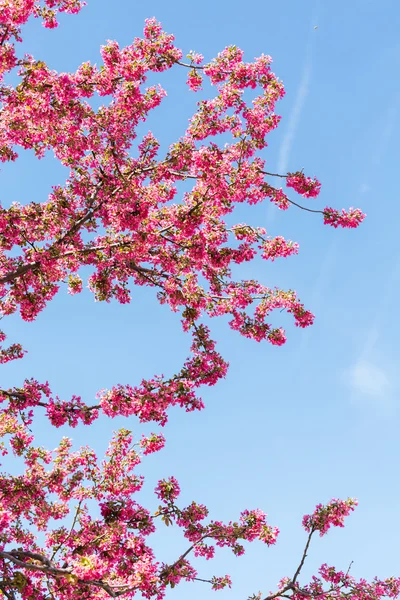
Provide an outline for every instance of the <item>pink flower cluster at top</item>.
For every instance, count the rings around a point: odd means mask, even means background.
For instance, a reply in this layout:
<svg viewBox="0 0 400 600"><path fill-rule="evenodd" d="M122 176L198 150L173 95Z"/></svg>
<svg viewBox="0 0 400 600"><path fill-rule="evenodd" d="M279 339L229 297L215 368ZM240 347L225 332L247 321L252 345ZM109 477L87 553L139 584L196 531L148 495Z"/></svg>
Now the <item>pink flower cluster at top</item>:
<svg viewBox="0 0 400 600"><path fill-rule="evenodd" d="M42 18L44 26L48 28L55 28L58 24L56 18L57 12L64 12L72 14L79 12L86 3L81 0L44 0L44 3L40 0L2 0L0 3L1 24L5 27L12 31L16 28L26 23L31 16ZM19 28L15 31L19 32Z"/></svg>
<svg viewBox="0 0 400 600"><path fill-rule="evenodd" d="M303 518L303 526L307 532L315 531L319 531L321 536L325 535L331 526L340 527L344 527L344 519L354 510L358 503L357 499L353 498L350 498L344 501L336 499L331 500L331 502L325 506L319 504L312 515L305 515Z"/></svg>

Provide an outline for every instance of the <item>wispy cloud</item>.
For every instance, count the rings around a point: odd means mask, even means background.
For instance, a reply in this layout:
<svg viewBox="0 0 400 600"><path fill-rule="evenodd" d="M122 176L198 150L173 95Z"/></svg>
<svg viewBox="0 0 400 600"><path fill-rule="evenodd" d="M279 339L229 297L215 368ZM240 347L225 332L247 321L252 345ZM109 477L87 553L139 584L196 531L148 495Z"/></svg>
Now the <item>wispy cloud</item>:
<svg viewBox="0 0 400 600"><path fill-rule="evenodd" d="M313 47L317 38L316 28L318 30L319 16L321 11L320 0L315 0L313 11L309 26L309 34L305 53L305 57L299 85L297 90L293 107L288 122L287 128L279 150L278 167L278 172L282 173L286 173L289 165L289 159L293 143L303 109L309 92L312 72L312 67Z"/></svg>
<svg viewBox="0 0 400 600"><path fill-rule="evenodd" d="M358 190L359 194L363 195L373 190L374 186L380 180L376 175L377 170L385 160L385 156L388 150L389 144L394 132L399 113L399 108L400 96L398 93L391 101L387 108L380 132L375 141L371 155L369 160L365 166L365 170L362 181Z"/></svg>
<svg viewBox="0 0 400 600"><path fill-rule="evenodd" d="M399 388L399 384L396 367L381 354L377 348L368 358L358 358L348 371L344 373L344 382L350 389L350 395L349 399L352 405L358 407L363 417L372 416L375 418L380 417L386 418L393 414L397 401Z"/></svg>
<svg viewBox="0 0 400 600"><path fill-rule="evenodd" d="M371 166L373 169L379 166L382 162L386 152L393 133L398 114L398 108L399 98L397 94L395 99L388 108L380 135L376 144L374 153L371 160Z"/></svg>
<svg viewBox="0 0 400 600"><path fill-rule="evenodd" d="M388 374L383 368L369 361L362 360L359 361L350 369L349 374L350 384L353 390L358 393L380 399L386 398L391 389L391 385Z"/></svg>
<svg viewBox="0 0 400 600"><path fill-rule="evenodd" d="M400 274L400 257L399 255L380 295L380 302L375 317L368 331L359 355L353 364L344 374L345 380L352 390L352 401L358 405L366 400L382 410L392 408L394 401L394 391L399 389L399 379L396 373L397 369L393 366L391 358L382 356L379 345L384 329L384 320L391 302L395 296L399 286Z"/></svg>
<svg viewBox="0 0 400 600"><path fill-rule="evenodd" d="M321 260L320 267L307 301L307 306L315 315L319 314L323 304L326 302L326 289L329 283L331 275L336 263L337 259L338 242L336 237L330 244L325 255ZM301 333L300 350L303 354L308 347L316 332L314 327L310 327Z"/></svg>
<svg viewBox="0 0 400 600"><path fill-rule="evenodd" d="M397 369L393 368L389 359L382 357L379 347L379 342L382 338L382 334L384 330L383 322L391 301L394 297L399 285L400 273L400 257L398 257L380 296L380 303L374 319L368 331L360 353L355 362L345 374L345 378L352 391L352 401L358 404L366 400L383 410L393 406L394 398L394 390L399 388L399 379L396 374ZM388 106L383 124L368 165L368 174L375 172L384 160L395 126L398 115L398 96ZM367 176L360 186L359 193L364 194L370 191L373 187Z"/></svg>
<svg viewBox="0 0 400 600"><path fill-rule="evenodd" d="M278 153L277 171L282 174L287 173L289 165L290 156L294 140L303 109L309 92L312 72L312 64L313 48L316 37L315 24L318 22L319 0L316 0L314 7L313 16L310 22L310 32L305 52L305 57L299 85L295 97L294 103L288 119L287 126ZM275 211L273 205L269 204L267 211L267 217L269 222L273 222Z"/></svg>
<svg viewBox="0 0 400 600"><path fill-rule="evenodd" d="M365 182L364 182L360 184L359 193L361 194L365 194L367 193L371 190L371 186Z"/></svg>
<svg viewBox="0 0 400 600"><path fill-rule="evenodd" d="M278 173L286 173L288 168L289 158L296 132L304 105L309 91L312 69L312 61L311 44L309 41L307 48L306 57L299 86L297 91L293 108L289 117L288 125L279 150L278 169Z"/></svg>

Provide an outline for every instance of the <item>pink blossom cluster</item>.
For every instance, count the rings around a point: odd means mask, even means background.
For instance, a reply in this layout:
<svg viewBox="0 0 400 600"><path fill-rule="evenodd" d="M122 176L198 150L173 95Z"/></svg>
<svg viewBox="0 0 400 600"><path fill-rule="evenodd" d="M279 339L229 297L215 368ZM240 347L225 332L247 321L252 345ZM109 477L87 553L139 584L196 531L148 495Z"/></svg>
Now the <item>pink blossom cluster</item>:
<svg viewBox="0 0 400 600"><path fill-rule="evenodd" d="M344 527L344 519L354 510L358 503L357 499L353 498L349 498L343 502L343 500L333 499L329 504L325 505L319 504L312 515L305 515L303 518L303 526L305 530L309 532L314 531L319 531L321 536L325 535L331 526L338 527Z"/></svg>
<svg viewBox="0 0 400 600"><path fill-rule="evenodd" d="M226 575L222 577L218 577L214 576L211 581L212 585L212 589L215 590L223 589L227 587L231 588L232 584L232 581L230 575Z"/></svg>
<svg viewBox="0 0 400 600"><path fill-rule="evenodd" d="M319 570L319 576L313 576L311 582L305 585L293 585L292 581L283 588L287 592L288 585L292 592L291 599L296 600L304 599L309 600L316 597L326 600L344 600L348 598L361 599L368 600L372 598L376 600L387 599L394 599L400 597L400 578L391 577L386 579L375 578L369 582L364 579L357 579L349 574L349 572L339 571L334 567L323 564Z"/></svg>
<svg viewBox="0 0 400 600"><path fill-rule="evenodd" d="M6 348L1 348L1 344L6 338L5 332L0 331L0 364L4 364L10 361L18 359L23 357L25 353L23 349L21 344L15 343Z"/></svg>
<svg viewBox="0 0 400 600"><path fill-rule="evenodd" d="M332 226L335 228L339 227L348 228L357 228L362 222L365 218L366 215L359 209L350 208L348 211L342 208L341 212L335 209L328 207L326 207L323 212L324 216L324 223Z"/></svg>
<svg viewBox="0 0 400 600"><path fill-rule="evenodd" d="M198 70L194 69L190 70L192 71L189 71L187 79L187 83L189 87L192 91L197 91L201 90L203 79L201 75Z"/></svg>
<svg viewBox="0 0 400 600"><path fill-rule="evenodd" d="M37 598L44 600L49 584L54 596L63 600L70 600L78 594L91 593L95 599L122 589L124 598L133 598L138 591L147 597L163 598L167 587L177 585L181 580L191 581L197 577L197 571L189 559L189 553L211 559L214 555L215 547L229 547L237 556L244 553L243 543L258 539L269 545L274 544L279 531L267 523L265 514L261 510L244 511L237 522L212 521L204 523L209 511L204 505L193 502L183 509L175 503L180 493L180 487L175 477L159 480L155 493L163 504L155 514L151 513L131 497L142 488L143 479L135 473L141 461L130 431L123 429L116 432L102 461L98 460L92 449L85 447L73 452L71 439L64 438L53 453L33 445L33 436L23 448L13 448L14 455L22 456L26 466L25 474L12 479L0 478L0 521L4 543L0 548L0 559L11 581L20 572L22 598L27 600L34 589ZM191 547L172 564L159 563L147 542L148 536L154 532L158 517L167 525L174 523L181 528ZM212 576L209 582L215 590L231 585L231 578L227 576ZM16 420L9 419L4 425L8 434L21 430ZM45 545L39 546L31 528L45 532ZM69 514L74 520L70 530L62 522ZM94 518L89 507L97 503L99 516ZM51 520L57 523L49 527Z"/></svg>
<svg viewBox="0 0 400 600"><path fill-rule="evenodd" d="M137 471L143 456L162 450L166 439L157 431L135 442L131 430L120 429L113 436L102 460L87 446L74 451L71 439L63 438L53 452L34 444L33 428L39 412L44 410L52 427L89 425L99 417L137 417L139 421L166 424L170 407L178 406L189 412L205 407L197 391L203 386L213 386L226 375L228 367L203 320L228 315L230 328L253 340L283 345L287 334L274 320L283 309L293 316L296 327L308 327L315 319L292 290L271 289L254 280L235 279L231 273L260 254L270 260L298 253L298 244L280 236L265 239L265 229L244 224L230 227L231 215L239 204L255 205L269 200L284 211L292 205L303 208L272 183L259 152L267 147L267 137L280 123L275 104L285 95L283 84L271 70L271 58L265 54L248 63L237 46L227 47L206 65L201 55L191 51L186 57L155 19L147 19L142 36L124 47L110 40L101 49L101 66L86 61L71 73L58 73L41 60L17 53L23 26L30 17L40 18L48 29L57 26L57 12L78 13L84 4L81 0L0 0L0 77L11 75L12 84L0 87L0 161L18 161L18 153L29 150L39 159L50 153L69 173L65 184L54 186L45 200L0 206L0 317L7 317L19 310L23 320L31 322L62 289L77 295L83 288L82 270L90 273L86 282L96 301L129 303L133 285L153 288L160 303L181 314L182 329L192 335L190 355L173 376L157 375L136 385L117 384L97 394L97 404L86 404L79 395L65 401L52 392L48 383L27 378L22 385L0 390L0 454L24 463L18 473L0 475L0 592L11 599L33 600L118 597L129 600L139 595L157 600L182 581L203 580L216 590L232 585L229 575L199 578L192 556L211 560L220 547L241 556L248 542L260 541L271 547L279 534L261 510L244 510L237 521L208 520L209 508L195 500L183 508L177 504L181 487L174 476L159 481L154 493L161 503L155 513L136 502L145 480ZM159 85L148 83L173 68L188 69L188 87L196 92L210 84L215 92L200 100L184 134L164 152L152 132L136 140L142 123L163 101L167 92ZM293 578L282 579L277 597L288 592L294 600L310 598L398 598L398 580L358 582L324 565L308 587L297 584L304 559ZM331 526L343 526L344 518L355 508L356 500L335 500L302 519L310 538L317 531L324 535ZM162 524L181 529L186 547L173 563L160 562L148 539ZM296 172L278 175L297 193L308 198L319 195L320 181ZM340 212L327 207L322 212L326 225L357 227L365 217L358 208ZM22 358L24 349L17 343L0 350L0 363Z"/></svg>
<svg viewBox="0 0 400 600"><path fill-rule="evenodd" d="M321 183L315 178L306 177L301 171L294 173L289 173L286 179L286 183L287 187L291 187L298 193L303 196L307 198L312 197L316 197L319 195L321 188Z"/></svg>
<svg viewBox="0 0 400 600"><path fill-rule="evenodd" d="M140 441L140 446L143 450L144 455L150 454L156 452L160 450L164 447L165 443L165 437L161 434L152 433L151 435L147 437L143 435Z"/></svg>
<svg viewBox="0 0 400 600"><path fill-rule="evenodd" d="M10 30L14 31L14 35L19 32L19 26L25 24L30 17L42 18L44 26L48 28L54 28L58 24L56 18L57 12L78 13L85 4L82 0L44 0L44 3L40 0L3 0L0 4L1 23ZM20 41L18 36L16 40Z"/></svg>
<svg viewBox="0 0 400 600"><path fill-rule="evenodd" d="M283 257L284 258L298 253L299 246L297 242L287 241L281 236L276 236L275 238L269 239L263 243L262 248L263 248L262 257L265 259L269 259L272 261L279 257Z"/></svg>
<svg viewBox="0 0 400 600"><path fill-rule="evenodd" d="M155 492L158 497L164 502L170 502L175 500L179 496L180 492L180 488L178 483L176 479L172 476L168 479L160 480L156 488Z"/></svg>

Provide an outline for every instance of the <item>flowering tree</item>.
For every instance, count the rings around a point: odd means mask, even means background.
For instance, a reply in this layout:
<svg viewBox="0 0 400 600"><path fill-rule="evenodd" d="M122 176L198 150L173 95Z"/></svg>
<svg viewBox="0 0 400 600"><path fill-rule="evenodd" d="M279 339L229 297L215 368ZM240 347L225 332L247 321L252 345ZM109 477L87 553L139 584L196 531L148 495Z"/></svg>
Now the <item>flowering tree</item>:
<svg viewBox="0 0 400 600"><path fill-rule="evenodd" d="M45 412L51 426L90 424L101 415L108 417L136 415L140 421L165 425L169 407L177 405L190 412L204 407L196 391L203 385L211 386L226 375L227 367L202 319L230 314L230 326L246 337L279 345L285 343L284 329L270 325L271 313L277 309L289 311L298 327L311 326L313 317L293 292L267 287L254 280L234 281L230 266L252 260L258 252L266 261L298 253L298 245L281 237L269 238L264 229L246 224L226 224L237 203L273 202L281 211L293 206L322 215L324 223L336 227L357 227L365 217L360 210L313 209L299 204L271 181L279 180L308 200L318 197L321 183L299 172L283 174L268 173L258 151L266 147L266 135L280 123L273 109L285 90L271 70L269 55L246 64L238 47L228 47L206 65L201 55L191 52L186 58L153 18L145 22L144 37L121 49L115 41L101 48L102 67L84 62L75 73L56 73L31 56L17 57L22 27L31 16L42 18L46 28L56 27L57 12L78 13L83 3L79 0L0 0L0 70L1 76L0 157L3 162L18 160L18 148L33 150L39 159L49 150L70 171L66 184L54 187L47 200L0 208L0 309L4 318L18 310L25 321L32 321L66 283L70 294L80 293L83 284L78 271L85 265L92 270L87 284L98 301L129 303L131 285L155 287L159 301L182 314L182 328L192 336L191 354L179 372L167 378L157 375L135 387L119 385L99 392L96 403L86 404L78 395L66 401L53 394L47 382L26 379L19 387L1 390L0 434L2 456L11 452L25 463L22 475L0 474L0 592L9 599L133 598L137 593L158 599L182 580L201 580L191 562L192 555L212 559L216 547L228 547L237 555L244 554L243 542L258 540L272 546L279 534L260 510L244 511L236 522L209 521L207 507L195 502L183 507L178 504L179 486L174 476L160 481L155 491L161 505L154 514L133 500L144 481L136 472L142 456L163 449L164 437L158 432L133 443L132 433L124 428L113 436L103 461L89 447L73 452L71 440L64 438L53 452L35 444L30 425ZM363 598L398 597L400 580L355 581L349 574L324 565L308 585L298 582L313 534L325 535L330 526L343 526L344 518L355 508L356 500L333 500L302 519L309 537L294 576L282 579L276 591L265 598ZM162 87L145 87L148 72L162 73L172 68L188 69L188 88L199 92L204 78L217 90L213 99L200 101L185 133L161 157L158 142L150 132L133 148L137 127L166 95ZM159 521L182 528L188 548L170 564L158 562L147 540ZM0 350L1 363L24 357L22 345L14 344ZM231 584L229 575L208 580L215 590ZM89 100L96 96L105 98L104 104L95 110ZM244 97L248 88L259 94L249 104ZM182 192L182 181L193 182L190 191ZM17 85L5 84L9 73ZM217 145L218 135L223 134L224 144Z"/></svg>

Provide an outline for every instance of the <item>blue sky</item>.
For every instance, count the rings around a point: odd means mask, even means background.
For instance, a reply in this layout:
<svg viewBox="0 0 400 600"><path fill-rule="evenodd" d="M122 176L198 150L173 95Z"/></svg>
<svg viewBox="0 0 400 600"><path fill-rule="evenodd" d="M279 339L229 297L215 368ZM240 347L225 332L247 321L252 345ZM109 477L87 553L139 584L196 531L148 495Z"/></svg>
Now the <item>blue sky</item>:
<svg viewBox="0 0 400 600"><path fill-rule="evenodd" d="M212 518L234 519L245 508L261 507L282 531L277 547L269 549L254 543L240 560L221 550L213 562L198 562L200 576L231 573L235 582L232 591L219 592L221 598L244 598L260 589L267 593L283 576L294 574L305 539L300 525L302 515L332 497L358 496L360 505L345 527L314 543L304 577L325 561L345 569L353 559L352 574L363 577L398 575L398 557L400 484L398 478L399 445L398 306L400 255L398 248L398 154L399 124L400 10L397 0L339 0L335 2L254 0L250 3L205 0L201 3L117 0L91 0L79 16L62 18L59 30L46 32L37 22L26 26L24 49L57 70L74 70L82 61L100 62L99 47L108 39L117 39L122 47L141 34L145 17L156 16L185 52L194 49L209 59L230 43L242 47L248 60L263 53L273 56L275 73L284 81L287 94L276 110L283 118L264 155L271 170L301 170L320 179L323 185L318 206L360 206L369 217L358 231L337 231L323 226L319 217L293 209L285 213L266 205L242 209L237 220L265 227L271 235L283 235L300 243L300 256L267 264L258 262L240 269L240 277L257 277L267 285L296 289L305 305L317 315L313 328L298 331L284 315L279 315L288 332L288 342L282 349L245 340L227 328L226 320L214 320L211 328L230 367L227 379L203 394L207 409L198 415L171 410L165 451L143 461L142 473L148 478L142 501L149 502L157 478L174 474L180 481L184 503L194 499L209 506ZM88 291L72 298L62 291L33 324L12 316L1 325L12 340L21 342L29 352L23 360L3 366L3 386L16 385L26 376L48 381L62 398L76 393L89 403L98 389L120 383L135 383L156 373L174 373L188 354L190 340L181 331L178 317L156 303L152 290L135 289L131 305L95 304ZM52 185L62 182L66 174L50 156L39 162L29 153L14 164L1 168L1 204L45 200ZM198 98L184 87L185 73L178 72L159 79L169 95L148 126L166 146L182 134ZM89 428L49 430L46 420L39 424L39 439L53 448L62 435L70 435L76 445L89 444L103 453L112 430L125 425L139 435L152 429L140 426L136 420L100 420ZM174 560L187 546L179 536L167 529L153 540L161 560ZM167 597L205 599L216 594L200 583L172 591Z"/></svg>

